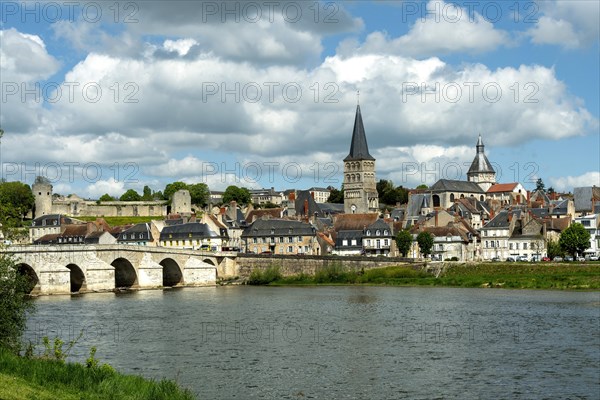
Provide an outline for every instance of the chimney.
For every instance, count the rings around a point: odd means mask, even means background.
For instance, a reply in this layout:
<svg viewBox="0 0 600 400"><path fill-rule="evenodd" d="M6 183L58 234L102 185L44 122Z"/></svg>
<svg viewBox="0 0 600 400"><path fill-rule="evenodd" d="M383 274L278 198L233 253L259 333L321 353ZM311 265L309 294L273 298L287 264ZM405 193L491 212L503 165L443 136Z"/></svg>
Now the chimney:
<svg viewBox="0 0 600 400"><path fill-rule="evenodd" d="M435 211L435 227L439 226L438 225L438 217L439 211Z"/></svg>
<svg viewBox="0 0 600 400"><path fill-rule="evenodd" d="M304 215L307 216L308 214L309 205L308 200L305 200L304 203Z"/></svg>
<svg viewBox="0 0 600 400"><path fill-rule="evenodd" d="M512 215L512 211L510 208L508 211L508 222L511 222L512 221L513 213Z"/></svg>
<svg viewBox="0 0 600 400"><path fill-rule="evenodd" d="M296 197L296 196L295 192L291 192L290 194L289 192L288 199L290 201L295 201Z"/></svg>

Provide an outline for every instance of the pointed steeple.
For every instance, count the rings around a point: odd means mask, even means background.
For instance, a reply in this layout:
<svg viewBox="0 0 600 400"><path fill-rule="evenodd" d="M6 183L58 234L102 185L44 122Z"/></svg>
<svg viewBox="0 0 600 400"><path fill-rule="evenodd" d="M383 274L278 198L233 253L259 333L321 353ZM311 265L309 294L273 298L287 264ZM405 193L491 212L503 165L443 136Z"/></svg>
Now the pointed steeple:
<svg viewBox="0 0 600 400"><path fill-rule="evenodd" d="M485 155L484 146L481 135L479 135L478 140L476 147L476 155L468 171L467 176L479 173L496 173Z"/></svg>
<svg viewBox="0 0 600 400"><path fill-rule="evenodd" d="M369 153L364 127L361 114L360 106L357 105L356 113L353 132L351 145L349 155L343 161L369 160L375 160Z"/></svg>

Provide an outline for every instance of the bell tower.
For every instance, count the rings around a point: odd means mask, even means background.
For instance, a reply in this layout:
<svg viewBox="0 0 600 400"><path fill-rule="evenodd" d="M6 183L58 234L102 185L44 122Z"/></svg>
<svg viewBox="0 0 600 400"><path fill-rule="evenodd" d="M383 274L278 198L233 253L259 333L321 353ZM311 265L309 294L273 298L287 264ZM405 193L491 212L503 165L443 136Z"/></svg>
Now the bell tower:
<svg viewBox="0 0 600 400"><path fill-rule="evenodd" d="M344 160L344 212L352 214L367 213L374 213L379 212L379 208L378 195L376 187L375 172L375 159L369 153L361 112L360 105L357 106L352 138L349 155Z"/></svg>
<svg viewBox="0 0 600 400"><path fill-rule="evenodd" d="M467 173L467 180L478 184L485 193L490 187L496 183L496 174L491 164L485 155L484 146L481 135L479 135L476 147L476 155Z"/></svg>

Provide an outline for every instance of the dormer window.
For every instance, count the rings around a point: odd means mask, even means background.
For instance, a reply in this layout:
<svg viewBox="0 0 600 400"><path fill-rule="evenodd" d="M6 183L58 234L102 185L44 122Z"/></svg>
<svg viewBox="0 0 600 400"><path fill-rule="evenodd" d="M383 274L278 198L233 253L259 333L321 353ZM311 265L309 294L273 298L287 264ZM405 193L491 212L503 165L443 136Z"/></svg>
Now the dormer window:
<svg viewBox="0 0 600 400"><path fill-rule="evenodd" d="M369 230L367 230L366 233L367 236L371 236L371 231Z"/></svg>
<svg viewBox="0 0 600 400"><path fill-rule="evenodd" d="M388 230L384 230L384 235L386 236L390 235L389 234Z"/></svg>
<svg viewBox="0 0 600 400"><path fill-rule="evenodd" d="M380 236L381 233L380 230L377 230L376 233L377 236Z"/></svg>

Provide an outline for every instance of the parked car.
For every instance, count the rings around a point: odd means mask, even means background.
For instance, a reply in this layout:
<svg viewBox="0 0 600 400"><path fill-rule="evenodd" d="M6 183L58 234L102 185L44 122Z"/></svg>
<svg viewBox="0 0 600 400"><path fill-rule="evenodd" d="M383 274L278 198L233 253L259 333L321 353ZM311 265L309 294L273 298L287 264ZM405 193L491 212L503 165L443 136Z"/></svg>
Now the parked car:
<svg viewBox="0 0 600 400"><path fill-rule="evenodd" d="M529 261L527 257L528 256L518 256L516 260L516 261L523 262L527 262Z"/></svg>
<svg viewBox="0 0 600 400"><path fill-rule="evenodd" d="M574 258L571 256L567 256L563 259L565 260L563 261L570 262L574 261Z"/></svg>
<svg viewBox="0 0 600 400"><path fill-rule="evenodd" d="M559 256L555 256L557 257L554 257L553 261L556 262L562 262L563 260L563 258Z"/></svg>
<svg viewBox="0 0 600 400"><path fill-rule="evenodd" d="M577 261L580 262L584 262L586 261L585 257L579 256L578 258L577 256Z"/></svg>
<svg viewBox="0 0 600 400"><path fill-rule="evenodd" d="M515 262L515 258L511 257L508 257L506 260L506 262Z"/></svg>
<svg viewBox="0 0 600 400"><path fill-rule="evenodd" d="M548 257L544 257L540 260L542 261L545 262L549 262L552 260Z"/></svg>
<svg viewBox="0 0 600 400"><path fill-rule="evenodd" d="M499 257L494 257L490 260L493 262L499 262L501 261Z"/></svg>
<svg viewBox="0 0 600 400"><path fill-rule="evenodd" d="M589 260L592 261L598 261L599 259L599 257L595 255L591 255L590 257L589 255Z"/></svg>

